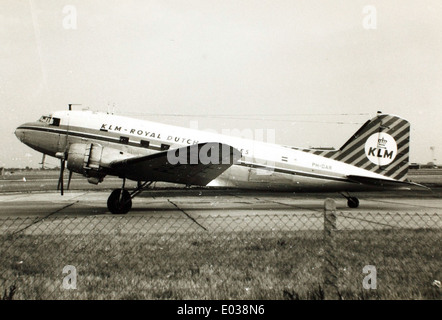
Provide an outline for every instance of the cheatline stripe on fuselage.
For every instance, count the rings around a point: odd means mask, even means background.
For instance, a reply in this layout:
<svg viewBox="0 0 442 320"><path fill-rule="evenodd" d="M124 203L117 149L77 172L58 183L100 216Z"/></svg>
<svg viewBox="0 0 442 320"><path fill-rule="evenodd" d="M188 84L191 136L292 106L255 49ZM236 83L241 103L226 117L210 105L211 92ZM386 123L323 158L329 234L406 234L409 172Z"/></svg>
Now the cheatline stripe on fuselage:
<svg viewBox="0 0 442 320"><path fill-rule="evenodd" d="M292 175L296 175L319 179L352 183L357 183L353 181L345 178L310 173L294 170L253 163L241 161L236 165L238 165L246 167L255 168L287 174ZM60 129L43 127L26 126L22 126L17 129L23 129L39 131L47 132L49 133L66 135L99 140L103 141L119 143L120 142L118 138L116 138L104 135L92 134L73 131L69 131ZM146 149L150 149L158 151L160 150L160 147L155 147L150 145L150 143L148 147L141 147L139 143L128 142L123 145L129 145L140 148Z"/></svg>
<svg viewBox="0 0 442 320"><path fill-rule="evenodd" d="M51 128L38 127L28 126L22 126L17 129L25 129L39 131L48 132L50 133L77 137L84 138L94 139L104 141L117 143L121 143L118 137L107 136L88 133L79 132L75 131ZM148 147L144 147L140 146L140 143L130 142L123 144L128 145L145 149L150 149L158 151L162 151L160 146L152 145L150 143Z"/></svg>
<svg viewBox="0 0 442 320"><path fill-rule="evenodd" d="M345 178L344 178L329 176L309 173L301 171L293 170L285 168L281 168L268 166L254 163L241 161L238 165L254 168L277 172L279 173L283 173L293 175L298 175L313 178L325 180L328 180L344 182L357 183L353 181Z"/></svg>

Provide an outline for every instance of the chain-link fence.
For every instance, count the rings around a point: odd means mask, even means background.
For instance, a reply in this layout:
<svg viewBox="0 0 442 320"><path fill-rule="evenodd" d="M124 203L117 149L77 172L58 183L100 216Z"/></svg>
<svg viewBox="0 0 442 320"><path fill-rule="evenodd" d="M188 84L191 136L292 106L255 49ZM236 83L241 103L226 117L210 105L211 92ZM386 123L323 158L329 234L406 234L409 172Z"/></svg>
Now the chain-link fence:
<svg viewBox="0 0 442 320"><path fill-rule="evenodd" d="M81 217L53 216L47 218L15 217L0 219L0 293L3 299L339 299L441 299L442 261L441 251L442 219L440 214L337 212L330 203L323 212L243 215L230 214L213 216L209 213L193 217L170 215L85 216Z"/></svg>

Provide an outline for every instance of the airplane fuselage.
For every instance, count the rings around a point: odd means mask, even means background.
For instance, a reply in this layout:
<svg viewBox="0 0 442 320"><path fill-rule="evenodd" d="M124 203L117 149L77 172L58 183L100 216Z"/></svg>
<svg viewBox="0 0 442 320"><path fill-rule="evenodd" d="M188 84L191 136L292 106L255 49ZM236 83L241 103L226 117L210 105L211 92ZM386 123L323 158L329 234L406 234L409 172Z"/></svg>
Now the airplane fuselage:
<svg viewBox="0 0 442 320"><path fill-rule="evenodd" d="M92 143L118 150L121 158L154 154L165 150L178 148L204 142L220 142L231 146L239 150L242 155L240 161L232 166L211 182L207 186L232 187L237 188L287 191L354 191L372 189L376 186L367 187L348 179L348 175L363 176L374 178L386 178L381 175L343 162L324 157L298 149L261 141L252 140L209 132L109 114L89 111L59 111L52 114L52 117L35 122L23 124L16 130L16 134L21 141L40 152L56 157L65 152L73 144L85 144Z"/></svg>

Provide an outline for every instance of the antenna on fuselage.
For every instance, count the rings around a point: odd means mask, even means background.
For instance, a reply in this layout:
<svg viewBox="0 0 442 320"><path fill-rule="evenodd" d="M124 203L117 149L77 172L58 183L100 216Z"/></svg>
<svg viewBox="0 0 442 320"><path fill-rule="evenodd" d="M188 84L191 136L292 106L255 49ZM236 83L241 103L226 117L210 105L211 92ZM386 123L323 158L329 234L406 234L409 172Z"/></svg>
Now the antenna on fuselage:
<svg viewBox="0 0 442 320"><path fill-rule="evenodd" d="M82 105L80 104L68 104L69 109L67 110L72 111L72 106L75 105Z"/></svg>
<svg viewBox="0 0 442 320"><path fill-rule="evenodd" d="M108 102L107 105L107 114L112 114L112 116L115 112L115 102L112 103L112 109L110 109L110 102Z"/></svg>

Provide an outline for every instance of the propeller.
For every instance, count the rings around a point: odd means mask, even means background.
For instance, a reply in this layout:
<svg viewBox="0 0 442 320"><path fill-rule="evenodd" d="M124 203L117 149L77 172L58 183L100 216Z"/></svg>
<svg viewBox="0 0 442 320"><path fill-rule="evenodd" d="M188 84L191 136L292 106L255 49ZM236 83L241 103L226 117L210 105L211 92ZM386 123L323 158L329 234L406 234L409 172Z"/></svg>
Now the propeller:
<svg viewBox="0 0 442 320"><path fill-rule="evenodd" d="M66 165L67 152L60 152L56 154L56 157L60 159L60 172L57 189L61 191L61 195L65 194L64 193L64 172ZM69 176L68 181L67 190L69 190L73 171L69 170Z"/></svg>
<svg viewBox="0 0 442 320"><path fill-rule="evenodd" d="M61 191L61 195L65 194L64 193L64 185L63 178L65 166L65 159L63 158L61 159L60 160L61 164L60 169L60 174L57 189Z"/></svg>
<svg viewBox="0 0 442 320"><path fill-rule="evenodd" d="M57 190L60 190L62 196L63 194L64 196L64 171L66 162L66 158L65 154L60 154L56 156L60 158L60 173L58 183ZM69 175L68 179L67 190L69 190L72 177L73 171L69 170Z"/></svg>
<svg viewBox="0 0 442 320"><path fill-rule="evenodd" d="M72 176L73 173L74 172L68 169L69 171L69 175L68 179L67 190L69 190Z"/></svg>

